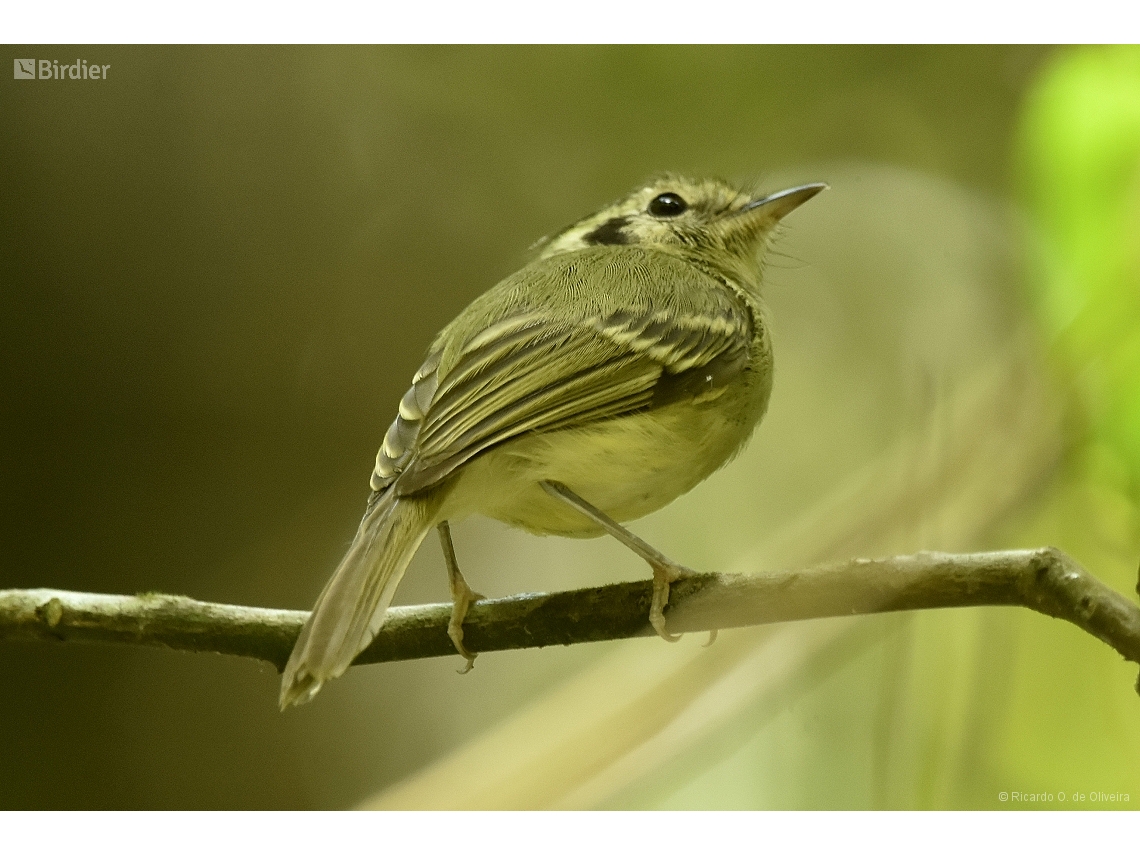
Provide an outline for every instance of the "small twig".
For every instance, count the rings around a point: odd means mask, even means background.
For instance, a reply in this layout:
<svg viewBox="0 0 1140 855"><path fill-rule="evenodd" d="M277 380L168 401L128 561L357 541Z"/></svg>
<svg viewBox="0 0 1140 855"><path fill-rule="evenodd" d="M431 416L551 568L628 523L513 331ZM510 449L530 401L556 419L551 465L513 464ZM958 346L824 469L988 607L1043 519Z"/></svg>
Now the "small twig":
<svg viewBox="0 0 1140 855"><path fill-rule="evenodd" d="M997 605L1023 606L1068 621L1105 642L1130 661L1140 663L1140 608L1099 581L1059 549L1045 549L966 554L923 553L880 559L856 559L803 570L749 575L701 574L673 584L667 618L670 631L692 632L795 620L917 609ZM123 596L36 589L0 591L0 639L127 643L254 657L283 668L308 612L215 604L164 594ZM552 594L528 594L473 603L464 624L465 642L475 652L569 644L652 635L647 618L653 588L648 580ZM447 632L451 604L393 607L380 634L353 664L454 655Z"/></svg>

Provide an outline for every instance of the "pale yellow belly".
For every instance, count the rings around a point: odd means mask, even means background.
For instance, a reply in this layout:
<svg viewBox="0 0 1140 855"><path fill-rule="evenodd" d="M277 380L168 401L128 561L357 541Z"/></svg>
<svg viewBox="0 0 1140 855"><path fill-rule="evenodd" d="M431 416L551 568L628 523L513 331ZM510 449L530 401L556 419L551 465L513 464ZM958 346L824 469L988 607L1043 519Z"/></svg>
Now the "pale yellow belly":
<svg viewBox="0 0 1140 855"><path fill-rule="evenodd" d="M602 529L539 487L541 480L559 481L617 521L635 519L662 507L698 484L733 456L748 438L759 415L685 402L653 411L579 428L521 437L483 454L465 465L441 510L441 517L455 519L476 512L535 533L585 537L602 535Z"/></svg>

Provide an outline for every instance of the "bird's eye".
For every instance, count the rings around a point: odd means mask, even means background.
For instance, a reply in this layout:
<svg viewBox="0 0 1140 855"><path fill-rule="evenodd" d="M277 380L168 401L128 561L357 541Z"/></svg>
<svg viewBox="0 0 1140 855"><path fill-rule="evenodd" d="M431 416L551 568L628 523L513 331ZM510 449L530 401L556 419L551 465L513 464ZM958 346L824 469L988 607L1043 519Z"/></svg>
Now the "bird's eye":
<svg viewBox="0 0 1140 855"><path fill-rule="evenodd" d="M651 215L659 217L672 217L680 215L688 209L688 205L683 198L674 193L668 192L659 195L652 199L648 206L648 211Z"/></svg>

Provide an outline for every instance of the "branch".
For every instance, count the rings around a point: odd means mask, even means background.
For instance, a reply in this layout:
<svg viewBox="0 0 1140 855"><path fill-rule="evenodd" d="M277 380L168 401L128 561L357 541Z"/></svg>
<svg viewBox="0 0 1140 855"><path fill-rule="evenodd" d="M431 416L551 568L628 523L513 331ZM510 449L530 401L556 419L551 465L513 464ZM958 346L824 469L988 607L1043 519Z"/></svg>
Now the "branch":
<svg viewBox="0 0 1140 855"><path fill-rule="evenodd" d="M667 616L670 632L694 632L795 620L919 609L997 605L1021 606L1068 621L1105 642L1130 661L1140 663L1140 609L1054 547L1044 549L965 554L927 553L878 559L856 559L803 570L750 575L700 574L673 584ZM282 670L308 612L207 603L180 596L153 593L125 596L34 589L0 591L0 640L23 640L128 643L251 657L266 660ZM652 583L643 581L551 594L528 594L473 603L464 624L465 644L476 652L580 643L652 635L648 620ZM454 655L446 630L451 604L393 607L375 641L355 659L356 664Z"/></svg>

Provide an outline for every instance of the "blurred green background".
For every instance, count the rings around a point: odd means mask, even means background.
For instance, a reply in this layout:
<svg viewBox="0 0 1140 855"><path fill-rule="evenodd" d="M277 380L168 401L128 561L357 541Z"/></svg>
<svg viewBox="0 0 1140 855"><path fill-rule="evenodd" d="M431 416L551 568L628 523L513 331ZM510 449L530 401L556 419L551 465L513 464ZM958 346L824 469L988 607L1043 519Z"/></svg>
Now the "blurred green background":
<svg viewBox="0 0 1140 855"><path fill-rule="evenodd" d="M3 81L0 99L0 585L130 593L155 589L216 601L307 609L343 551L362 512L373 455L431 336L475 296L523 263L530 244L665 169L783 186L822 179L833 189L790 217L768 267L778 376L769 414L744 456L694 491L633 528L674 558L699 569L758 571L840 556L1058 544L1123 593L1135 589L1140 531L1140 51L1128 48L954 47L14 47L7 55L110 64L107 81ZM487 655L462 679L457 658L356 668L302 709L278 714L276 673L252 661L124 647L0 646L0 808L670 807L675 808L1133 808L1140 804L1140 710L1135 667L1074 627L1018 609L896 615L724 633L712 648L647 640ZM491 596L645 577L644 566L614 543L533 538L475 518L455 527L458 556L473 587ZM431 538L412 564L396 602L447 600L442 556ZM1000 801L1001 793L1051 793L1051 802Z"/></svg>

